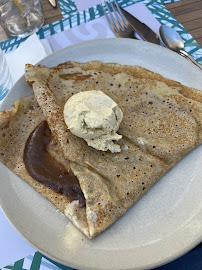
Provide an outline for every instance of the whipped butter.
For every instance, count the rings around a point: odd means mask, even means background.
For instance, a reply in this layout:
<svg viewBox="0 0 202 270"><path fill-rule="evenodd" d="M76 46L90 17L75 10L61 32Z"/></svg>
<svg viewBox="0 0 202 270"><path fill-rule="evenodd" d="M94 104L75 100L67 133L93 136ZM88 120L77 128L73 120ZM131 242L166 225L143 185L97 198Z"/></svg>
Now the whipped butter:
<svg viewBox="0 0 202 270"><path fill-rule="evenodd" d="M120 152L121 150L119 145L113 142L122 139L122 135L117 134L118 129L123 117L123 113L116 103L108 96L101 91L92 90L78 93L69 98L66 103L64 107L64 119L67 126L73 134L83 139L87 142L89 146L93 147L96 149L104 151L110 150L112 152Z"/></svg>

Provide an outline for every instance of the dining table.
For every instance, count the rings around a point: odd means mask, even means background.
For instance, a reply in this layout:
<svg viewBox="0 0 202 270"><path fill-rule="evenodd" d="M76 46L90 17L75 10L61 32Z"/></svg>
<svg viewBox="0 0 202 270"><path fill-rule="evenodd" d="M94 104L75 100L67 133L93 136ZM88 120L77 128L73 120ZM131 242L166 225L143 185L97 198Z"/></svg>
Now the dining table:
<svg viewBox="0 0 202 270"><path fill-rule="evenodd" d="M174 16L184 27L193 37L202 48L202 1L200 0L180 0L182 1L173 2L165 4L166 7ZM60 7L60 5L57 5L55 9L51 5L48 0L40 0L43 9L45 20L43 25L47 25L60 20L62 19L62 15ZM0 42L5 40L9 38L1 26L0 27ZM68 2L67 0L67 4L68 6Z"/></svg>
<svg viewBox="0 0 202 270"><path fill-rule="evenodd" d="M149 11L158 23L158 25L163 23L175 28L180 33L183 38L185 46L185 50L190 53L197 62L202 64L202 0L127 0L120 0L119 3L125 8L139 3L144 4ZM48 0L40 0L43 9L44 17L44 25L36 34L39 40L47 40L50 44L52 53L73 43L63 41L62 33L69 33L84 24L88 25L95 20L100 18L104 15L99 7L98 1L93 0L92 2L96 2L96 6L90 6L92 1L72 0L58 0L56 7L53 7ZM1 209L0 204L0 270L10 269L19 270L23 269L40 270L57 269L72 270L73 268L61 264L53 260L37 250L22 237L9 222ZM176 259L152 269L161 270L202 270L202 243L199 243L190 250L190 251ZM0 46L6 55L16 52L28 41L29 37L24 38L14 37L9 37L0 25ZM58 43L60 39L62 44ZM26 50L30 47L27 45Z"/></svg>

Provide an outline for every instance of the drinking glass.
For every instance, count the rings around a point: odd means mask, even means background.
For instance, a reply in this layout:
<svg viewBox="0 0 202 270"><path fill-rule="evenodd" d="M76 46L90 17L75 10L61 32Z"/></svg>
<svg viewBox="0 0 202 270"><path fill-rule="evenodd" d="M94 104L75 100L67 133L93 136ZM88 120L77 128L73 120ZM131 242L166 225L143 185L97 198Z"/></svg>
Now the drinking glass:
<svg viewBox="0 0 202 270"><path fill-rule="evenodd" d="M2 26L9 37L16 36L21 37L25 37L33 33L38 31L42 26L44 22L44 20L43 11L40 3L39 0L0 0L0 21Z"/></svg>
<svg viewBox="0 0 202 270"><path fill-rule="evenodd" d="M11 75L6 61L5 56L3 53L1 49L0 50L0 104L1 104L3 100L11 88L13 84L12 81Z"/></svg>

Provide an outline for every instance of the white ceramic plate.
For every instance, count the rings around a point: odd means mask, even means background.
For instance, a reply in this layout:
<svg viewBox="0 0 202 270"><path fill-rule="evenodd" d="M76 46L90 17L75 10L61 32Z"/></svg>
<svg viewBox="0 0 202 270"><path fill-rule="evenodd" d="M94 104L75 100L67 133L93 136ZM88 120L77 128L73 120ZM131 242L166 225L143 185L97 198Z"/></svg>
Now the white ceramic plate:
<svg viewBox="0 0 202 270"><path fill-rule="evenodd" d="M37 249L54 260L71 267L90 270L123 269L145 269L155 267L173 260L191 249L202 240L202 162L202 147L198 147L190 153L144 195L127 213L108 229L92 240L88 240L75 228L68 222L66 218L27 184L0 163L0 202L3 210L15 228ZM105 62L114 62L132 65L137 64L187 85L202 90L202 73L195 65L177 54L159 46L140 41L123 39L108 39L86 42L66 48L44 59L41 63L50 67L69 60L84 62L94 60L99 60ZM9 108L16 98L27 95L32 91L27 85L23 76L16 84L4 102L2 109Z"/></svg>

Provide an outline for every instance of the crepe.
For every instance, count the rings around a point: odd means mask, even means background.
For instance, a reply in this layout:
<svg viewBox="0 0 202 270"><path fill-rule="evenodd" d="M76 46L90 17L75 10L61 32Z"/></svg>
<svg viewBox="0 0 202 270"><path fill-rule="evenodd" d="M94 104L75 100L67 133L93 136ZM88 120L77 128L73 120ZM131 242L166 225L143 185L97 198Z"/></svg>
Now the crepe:
<svg viewBox="0 0 202 270"><path fill-rule="evenodd" d="M32 112L24 114L23 110L11 109L16 113L5 112L0 115L0 121L6 116L7 122L0 125L2 135L7 131L7 126L11 127L7 134L0 137L1 152L4 156L1 160L15 172L28 182L38 191L49 200L73 222L87 237L92 238L104 230L122 215L155 183L181 159L190 151L202 142L202 93L197 90L183 86L176 82L164 78L141 67L124 66L117 64L106 64L98 62L80 63L68 62L53 68L49 68L41 66L35 67L31 65L26 65L26 80L33 88L40 110L35 100L32 97L32 101L41 113L31 116L35 123L29 122L30 128L22 127L22 130L16 130L17 138L13 144L21 145L20 156L23 152L26 138L21 140L21 131L27 137L37 124L45 118L57 143L57 151L50 145L57 160L59 155L63 163L72 170L78 179L86 200L86 206L81 208L77 201L69 202L62 194L58 200L58 195L43 185L41 189L36 187L42 186L27 174L24 167L22 173L15 168L23 165L22 158L18 156L10 160L12 148L7 141L8 133L13 134L14 127L25 123L24 116ZM119 143L122 151L118 153L103 152L89 147L85 141L71 134L64 122L63 113L64 104L70 96L81 91L101 90L115 101L123 112L123 119L118 133L124 136ZM27 102L24 98L21 103Z"/></svg>
<svg viewBox="0 0 202 270"><path fill-rule="evenodd" d="M66 197L57 194L42 184L32 178L28 173L25 167L23 159L24 150L25 144L30 134L45 118L33 94L30 96L16 100L16 101L10 110L0 112L0 158L2 162L8 166L11 170L22 178L36 190L40 193L46 198L50 200L61 212L64 212L64 206L67 200ZM54 137L51 143L50 142L49 150L60 162L64 162L65 167L69 169L70 165L69 161L64 160L63 155L60 155L60 150L54 142Z"/></svg>
<svg viewBox="0 0 202 270"><path fill-rule="evenodd" d="M112 192L110 187L107 187L101 177L87 168L66 160L63 155L53 136L52 139L47 147L47 150L54 159L65 167L67 171L72 171L79 178L81 188L90 177L91 181L92 181L90 189L98 190L92 194L88 190L87 193L88 203L86 203L86 207L80 207L77 201L70 202L66 196L55 192L45 185L32 178L27 171L23 158L25 145L30 134L41 122L45 120L44 116L33 94L29 96L17 100L10 110L0 112L0 160L15 173L23 179L38 192L47 199L60 211L65 214L68 208L68 216L70 219L87 237L92 238L90 231L91 226L95 235L106 228L102 226L108 227L117 218L123 214L123 209L119 205L119 198L117 198L115 192ZM112 206L118 209L114 212L110 212L108 215L104 216L104 210L99 217L103 219L102 225L94 228L96 216L91 210L95 206L91 205L91 199L94 204L95 197L99 197L99 200L105 203L104 207L109 203L111 208ZM75 214L72 209L72 208L79 206Z"/></svg>

